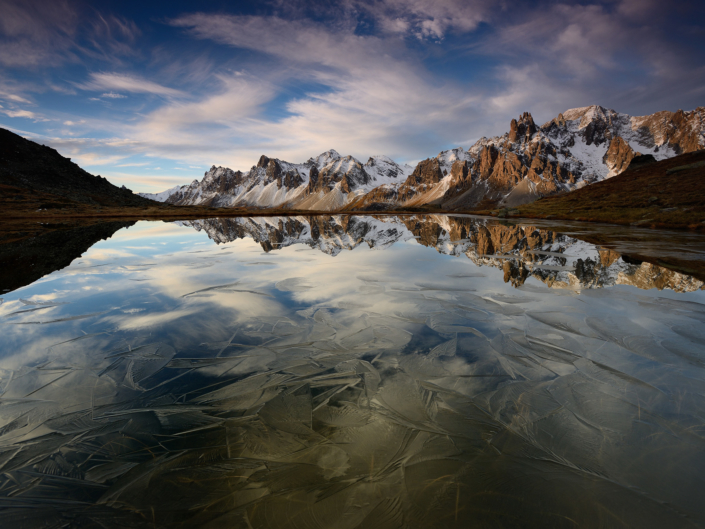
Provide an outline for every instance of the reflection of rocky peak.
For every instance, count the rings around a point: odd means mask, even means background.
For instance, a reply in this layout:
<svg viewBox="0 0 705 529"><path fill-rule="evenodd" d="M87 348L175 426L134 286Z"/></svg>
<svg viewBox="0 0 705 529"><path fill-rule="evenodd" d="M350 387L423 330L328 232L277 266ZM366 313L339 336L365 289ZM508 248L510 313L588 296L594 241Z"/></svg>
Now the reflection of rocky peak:
<svg viewBox="0 0 705 529"><path fill-rule="evenodd" d="M413 238L402 224L387 223L374 219L368 219L352 216L314 216L312 217L262 217L207 219L183 222L184 225L191 226L198 231L204 230L212 240L218 243L224 243L248 237L259 243L266 252L277 250L296 244L303 244L334 256L345 249L351 250L363 243L367 243L370 248L383 248L397 241Z"/></svg>
<svg viewBox="0 0 705 529"><path fill-rule="evenodd" d="M700 289L705 283L690 276L652 264L624 257L613 251L601 249L594 245L551 231L536 228L496 225L478 226L470 238L476 245L467 255L477 264L493 266L503 271L505 281L520 287L530 276L554 288L572 288L579 289L602 288L620 284L632 285L642 289L669 289L682 292Z"/></svg>
<svg viewBox="0 0 705 529"><path fill-rule="evenodd" d="M467 217L454 217L442 215L414 215L395 217L326 216L300 217L269 217L208 219L184 223L207 233L218 244L250 236L267 252L296 244L304 244L331 255L336 255L344 249L352 249L365 242L370 248L385 248L399 241L415 239L421 244L448 255L465 256L478 265L496 268L502 273L505 281L520 287L531 277L553 288L591 289L623 284L631 285L644 289L654 288L681 291L692 291L703 287L704 283L692 277L648 263L621 256L615 251L602 249L594 245L553 231L527 226L506 226L496 222Z"/></svg>

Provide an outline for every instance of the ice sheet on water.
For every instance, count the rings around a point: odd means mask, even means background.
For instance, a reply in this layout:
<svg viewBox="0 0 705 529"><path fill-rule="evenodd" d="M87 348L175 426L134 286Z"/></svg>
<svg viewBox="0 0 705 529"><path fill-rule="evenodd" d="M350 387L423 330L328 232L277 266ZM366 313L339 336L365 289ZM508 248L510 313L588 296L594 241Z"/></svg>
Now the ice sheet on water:
<svg viewBox="0 0 705 529"><path fill-rule="evenodd" d="M316 285L316 303L285 295L268 301L266 307L220 305L227 292L260 292L254 284L226 284L233 270L217 268L210 283L183 281L203 288L175 301L193 306L188 297L212 295L197 302L206 317L144 330L108 330L90 335L63 334L12 356L0 374L0 480L0 525L9 525L11 508L27 513L10 521L59 520L67 526L340 527L470 527L478 524L543 526L577 520L587 526L609 525L613 512L636 526L680 527L705 517L697 486L705 459L703 351L698 323L699 305L660 302L651 294L637 299L623 293L588 295L530 286L518 294L502 283L471 281L476 293L458 291L440 260L436 280L409 258L407 292L370 265L345 268L346 277L364 270L363 280L338 296L326 293L304 268L290 268ZM164 305L175 300L156 291L149 301ZM33 513L50 505L54 513L33 519ZM364 283L373 295L360 294L356 287ZM125 522L126 513L136 513L137 523ZM52 331L25 327L16 331Z"/></svg>
<svg viewBox="0 0 705 529"><path fill-rule="evenodd" d="M223 387L200 395L194 398L194 401L200 403L207 403L230 399L239 396L255 392L262 391L269 388L275 388L286 382L294 379L294 375L279 373L259 373L230 383Z"/></svg>
<svg viewBox="0 0 705 529"><path fill-rule="evenodd" d="M32 306L53 306L59 304L64 304L62 303L58 303L54 301L42 301L28 300L20 298L19 300L21 304Z"/></svg>
<svg viewBox="0 0 705 529"><path fill-rule="evenodd" d="M521 296L510 295L499 293L495 293L490 296L492 300L498 301L504 303L514 304L529 303L537 301L536 298Z"/></svg>
<svg viewBox="0 0 705 529"><path fill-rule="evenodd" d="M147 379L158 372L168 364L175 354L174 348L165 344L155 344L151 347L147 347L138 353L125 356L127 364L125 377L125 381L131 388L142 390L141 384Z"/></svg>
<svg viewBox="0 0 705 529"><path fill-rule="evenodd" d="M178 358L170 360L165 366L166 368L175 369L196 369L204 367L208 367L213 365L227 363L232 363L234 360L228 357L222 357L218 358Z"/></svg>
<svg viewBox="0 0 705 529"><path fill-rule="evenodd" d="M380 388L373 402L378 403L385 408L392 420L401 421L403 425L417 425L430 424L436 410L436 402L432 396L426 394L426 390L419 386L418 382L405 374L399 373L386 379Z"/></svg>
<svg viewBox="0 0 705 529"><path fill-rule="evenodd" d="M426 323L430 328L437 332L446 334L463 333L472 333L480 336L484 336L480 331L470 325L471 321L465 318L458 316L452 316L441 314L434 314L427 318Z"/></svg>
<svg viewBox="0 0 705 529"><path fill-rule="evenodd" d="M608 340L628 349L631 349L638 354L646 353L649 357L649 353L654 354L658 357L657 346L654 342L649 332L643 327L624 316L613 315L608 318L591 316L585 319L588 326L599 334L603 339Z"/></svg>
<svg viewBox="0 0 705 529"><path fill-rule="evenodd" d="M11 324L16 325L39 325L79 320L95 317L104 314L109 311L103 311L99 312L87 314L72 316L50 320L40 321L16 322L11 322Z"/></svg>
<svg viewBox="0 0 705 529"><path fill-rule="evenodd" d="M197 270L209 268L214 266L221 261L214 261L216 262L200 263L193 263L185 265L189 270Z"/></svg>
<svg viewBox="0 0 705 529"><path fill-rule="evenodd" d="M275 285L276 288L281 291L296 292L309 290L315 287L312 285L304 278L300 277L292 277L277 282Z"/></svg>
<svg viewBox="0 0 705 529"><path fill-rule="evenodd" d="M372 412L355 406L350 403L343 402L338 406L324 406L312 414L317 420L334 427L341 428L363 427L371 421L372 417Z"/></svg>
<svg viewBox="0 0 705 529"><path fill-rule="evenodd" d="M525 314L535 320L560 331L568 332L576 335L596 338L600 337L587 323L584 315L580 314L575 314L568 312L540 312L530 311Z"/></svg>
<svg viewBox="0 0 705 529"><path fill-rule="evenodd" d="M675 325L671 328L675 333L686 338L692 342L700 345L701 346L705 345L705 331L702 326L684 325Z"/></svg>
<svg viewBox="0 0 705 529"><path fill-rule="evenodd" d="M457 344L457 335L456 337L433 348L428 354L429 358L435 358L439 356L453 356L456 354Z"/></svg>
<svg viewBox="0 0 705 529"><path fill-rule="evenodd" d="M474 308L496 314L500 314L506 316L517 316L522 314L525 312L522 308L512 305L502 305L489 299L469 293L463 292L458 292L456 296L457 299L460 304L468 303Z"/></svg>
<svg viewBox="0 0 705 529"><path fill-rule="evenodd" d="M705 313L705 304L693 301L689 301L683 300L660 297L653 301L653 303L658 311L666 307L673 308L681 311L692 312ZM640 304L644 304L644 302L640 302Z"/></svg>
<svg viewBox="0 0 705 529"><path fill-rule="evenodd" d="M531 293L551 295L552 296L576 296L576 291L569 289L561 289L551 288L545 285L541 286L525 283L517 288L519 290Z"/></svg>
<svg viewBox="0 0 705 529"><path fill-rule="evenodd" d="M457 292L461 291L468 292L473 292L477 289L464 286L444 284L442 283L420 282L415 284L420 290L425 291L440 291Z"/></svg>
<svg viewBox="0 0 705 529"><path fill-rule="evenodd" d="M373 327L367 327L343 337L339 337L339 342L345 349L354 350L371 342L376 338Z"/></svg>
<svg viewBox="0 0 705 529"><path fill-rule="evenodd" d="M679 336L660 341L661 346L684 361L693 365L700 367L705 367L705 350L701 347L693 348L693 342L687 338Z"/></svg>
<svg viewBox="0 0 705 529"><path fill-rule="evenodd" d="M116 461L101 464L93 467L85 473L85 479L88 481L102 484L113 480L123 475L136 466L139 463L133 462Z"/></svg>
<svg viewBox="0 0 705 529"><path fill-rule="evenodd" d="M182 298L194 295L195 294L212 291L230 288L240 284L240 281L236 281L236 282L219 285L208 287L201 289L185 294L181 296Z"/></svg>
<svg viewBox="0 0 705 529"><path fill-rule="evenodd" d="M273 326L272 333L277 336L288 336L299 333L304 331L302 327L291 321L279 321Z"/></svg>
<svg viewBox="0 0 705 529"><path fill-rule="evenodd" d="M59 304L55 304L43 306L35 307L28 309L24 309L11 312L4 315L6 317L8 317L14 315L44 310L58 306L63 304L65 303L61 303Z"/></svg>

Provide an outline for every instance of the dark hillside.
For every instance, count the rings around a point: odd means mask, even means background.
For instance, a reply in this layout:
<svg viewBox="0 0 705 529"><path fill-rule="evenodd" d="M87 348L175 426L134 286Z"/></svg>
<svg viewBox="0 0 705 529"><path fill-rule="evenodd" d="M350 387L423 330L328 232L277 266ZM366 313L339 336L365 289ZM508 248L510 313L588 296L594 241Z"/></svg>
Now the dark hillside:
<svg viewBox="0 0 705 529"><path fill-rule="evenodd" d="M512 216L605 222L649 227L705 229L705 151L696 151L653 163L642 163L637 159L624 173L606 180L569 193L543 199L511 210L495 211L500 216Z"/></svg>
<svg viewBox="0 0 705 529"><path fill-rule="evenodd" d="M0 194L17 193L18 189L28 193L47 193L85 204L107 206L143 206L154 205L154 202L134 194L129 190L117 187L102 177L91 175L69 159L62 156L54 149L23 138L5 129L0 129ZM48 208L58 207L62 204L47 204Z"/></svg>

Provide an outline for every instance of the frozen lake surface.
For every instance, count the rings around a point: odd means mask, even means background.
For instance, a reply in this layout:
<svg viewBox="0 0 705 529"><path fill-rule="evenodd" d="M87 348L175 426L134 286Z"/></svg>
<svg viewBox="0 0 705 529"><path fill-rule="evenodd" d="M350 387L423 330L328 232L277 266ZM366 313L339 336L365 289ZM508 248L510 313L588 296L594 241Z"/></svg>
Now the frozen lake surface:
<svg viewBox="0 0 705 529"><path fill-rule="evenodd" d="M703 279L660 266L669 248L695 263L703 259L704 236L684 235L682 240L631 238L623 246L651 262L579 240L581 226L566 226L566 235L551 230L551 225L512 225L471 217L426 216L378 217L219 218L176 223L140 222L95 245L68 266L0 297L0 520L2 527L440 528L457 527L704 527L705 521L705 293Z"/></svg>

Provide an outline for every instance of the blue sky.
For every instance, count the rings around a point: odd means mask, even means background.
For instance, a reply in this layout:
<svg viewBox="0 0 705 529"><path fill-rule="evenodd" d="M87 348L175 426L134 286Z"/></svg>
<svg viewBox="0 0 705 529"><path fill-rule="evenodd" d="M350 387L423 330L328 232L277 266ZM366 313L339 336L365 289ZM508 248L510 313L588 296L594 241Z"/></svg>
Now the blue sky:
<svg viewBox="0 0 705 529"><path fill-rule="evenodd" d="M331 148L365 161L372 154L385 154L400 162L414 162L455 146L468 147L479 138L505 132L512 117L529 110L539 124L570 108L598 104L636 116L663 110L689 110L705 104L705 7L701 1L611 0L600 2L512 2L500 0L379 0L226 2L222 1L180 2L0 0L0 126L55 148L91 172L138 191L158 191L199 178L212 164L247 170L262 153L298 163Z"/></svg>

